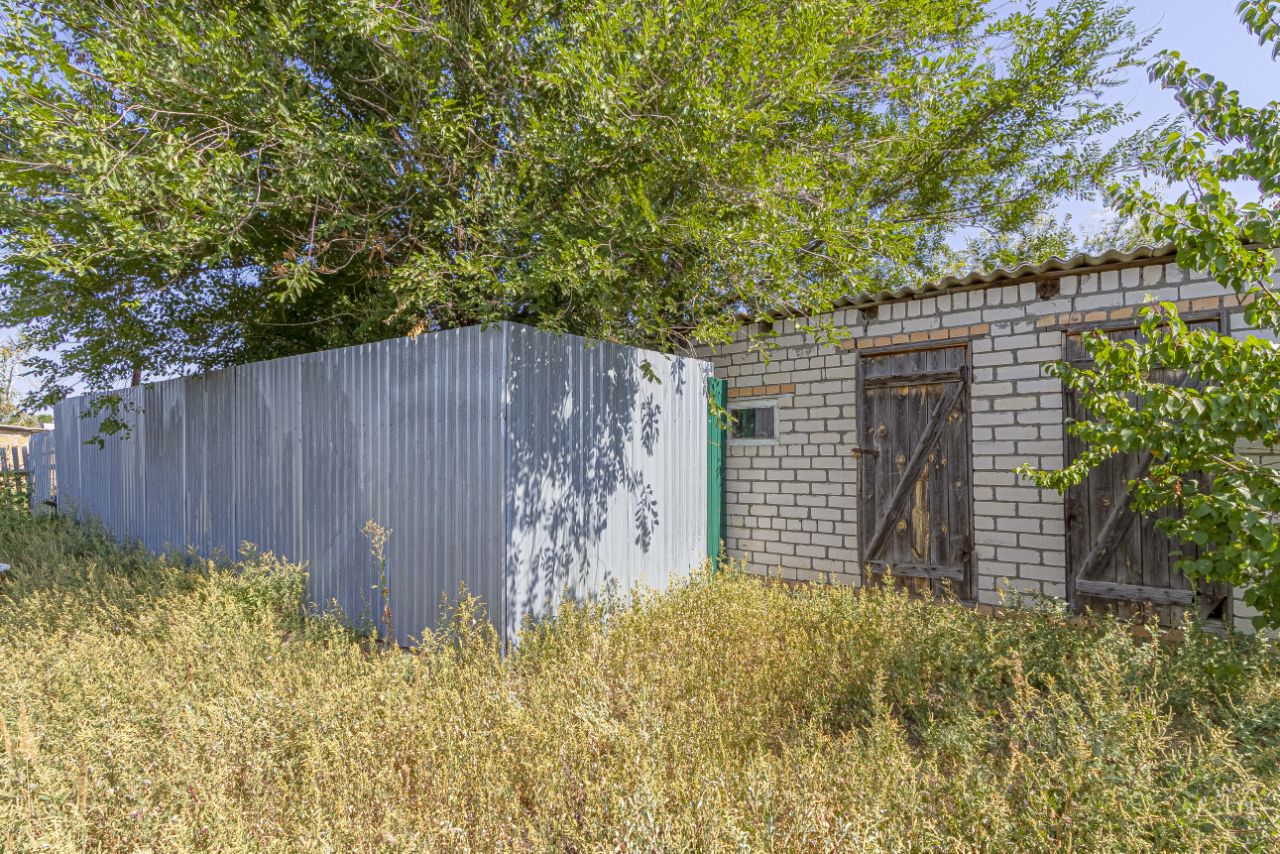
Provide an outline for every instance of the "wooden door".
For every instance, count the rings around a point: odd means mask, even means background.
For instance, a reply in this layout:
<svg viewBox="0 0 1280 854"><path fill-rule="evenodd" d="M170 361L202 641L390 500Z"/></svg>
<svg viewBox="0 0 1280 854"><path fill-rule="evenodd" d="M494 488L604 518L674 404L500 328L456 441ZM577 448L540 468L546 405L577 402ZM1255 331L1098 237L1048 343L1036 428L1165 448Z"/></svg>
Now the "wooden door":
<svg viewBox="0 0 1280 854"><path fill-rule="evenodd" d="M887 571L900 583L916 591L938 594L948 591L966 600L974 595L971 567L972 525L970 438L968 407L967 350L963 346L865 356L860 361L861 400L859 418L860 445L855 451L860 457L859 538L865 582L882 581Z"/></svg>
<svg viewBox="0 0 1280 854"><path fill-rule="evenodd" d="M1157 528L1156 521L1176 514L1174 507L1143 517L1130 508L1129 483L1145 477L1151 463L1151 454L1117 455L1092 471L1083 483L1069 490L1066 499L1066 529L1071 601L1076 608L1106 611L1127 619L1149 611L1163 625L1177 625L1188 610L1201 620L1225 620L1229 603L1229 588L1223 585L1202 585L1199 590L1185 575L1175 570L1173 564L1180 556L1196 557L1199 549L1193 544L1176 542ZM1066 359L1077 366L1090 364L1080 333L1068 336ZM1086 419L1089 415L1075 395L1068 391L1063 407L1067 419ZM1185 371L1164 371L1153 378L1173 385L1187 382ZM1065 442L1068 462L1083 452L1083 443L1069 433ZM1118 340L1132 340L1139 334L1136 328L1109 330L1106 334ZM1187 324L1193 327L1218 329L1217 319Z"/></svg>

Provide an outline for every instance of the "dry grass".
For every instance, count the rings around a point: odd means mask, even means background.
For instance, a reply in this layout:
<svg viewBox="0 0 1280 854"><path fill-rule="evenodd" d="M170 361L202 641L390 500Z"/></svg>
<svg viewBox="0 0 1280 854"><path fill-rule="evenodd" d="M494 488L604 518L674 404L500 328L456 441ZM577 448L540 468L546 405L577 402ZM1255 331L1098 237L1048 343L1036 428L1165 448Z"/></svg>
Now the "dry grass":
<svg viewBox="0 0 1280 854"><path fill-rule="evenodd" d="M955 607L833 588L786 589L723 572L625 607L571 609L524 637L518 653L500 659L491 633L467 606L417 654L386 652L327 619L300 620L301 574L265 558L250 559L237 575L152 559L64 521L6 519L0 523L0 557L16 567L0 596L0 837L8 850L758 851L1259 850L1280 846L1277 764L1280 736L1280 666L1270 646L1189 633L1181 644L1138 643L1106 621L1081 629L1052 607L993 621Z"/></svg>

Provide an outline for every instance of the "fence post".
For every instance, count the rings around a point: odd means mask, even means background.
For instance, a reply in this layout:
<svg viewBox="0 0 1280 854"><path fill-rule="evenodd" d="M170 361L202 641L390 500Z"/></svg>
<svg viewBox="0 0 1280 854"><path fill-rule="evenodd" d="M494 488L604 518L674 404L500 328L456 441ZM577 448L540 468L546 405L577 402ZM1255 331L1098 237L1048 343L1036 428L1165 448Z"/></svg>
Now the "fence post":
<svg viewBox="0 0 1280 854"><path fill-rule="evenodd" d="M727 380L708 377L708 475L707 486L708 494L707 541L708 556L715 567L721 561L726 532L726 488L725 475L727 432L726 428L727 406Z"/></svg>

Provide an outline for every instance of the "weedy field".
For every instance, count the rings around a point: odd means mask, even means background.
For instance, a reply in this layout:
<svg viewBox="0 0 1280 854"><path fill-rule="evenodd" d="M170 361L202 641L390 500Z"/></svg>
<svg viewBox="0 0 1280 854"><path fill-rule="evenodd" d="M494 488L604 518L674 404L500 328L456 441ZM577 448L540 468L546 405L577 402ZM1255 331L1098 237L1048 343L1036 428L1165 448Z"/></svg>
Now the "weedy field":
<svg viewBox="0 0 1280 854"><path fill-rule="evenodd" d="M1049 605L991 620L958 607L832 587L788 588L721 571L627 605L567 608L555 619L527 632L516 653L500 658L493 635L468 602L416 652L387 651L327 618L302 618L302 572L267 558L249 558L230 571L152 558L67 521L6 516L0 522L0 559L14 564L0 594L0 833L6 850L764 851L1261 850L1280 846L1280 661L1269 644L1187 631L1179 641L1135 641L1124 628L1102 619L1082 627Z"/></svg>

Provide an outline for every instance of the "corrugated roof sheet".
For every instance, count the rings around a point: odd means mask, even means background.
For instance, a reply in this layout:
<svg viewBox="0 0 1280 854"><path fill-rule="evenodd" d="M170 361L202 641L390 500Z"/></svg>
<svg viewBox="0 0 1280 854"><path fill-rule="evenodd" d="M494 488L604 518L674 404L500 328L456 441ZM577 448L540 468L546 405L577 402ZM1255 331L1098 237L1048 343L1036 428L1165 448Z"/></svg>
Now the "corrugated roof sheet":
<svg viewBox="0 0 1280 854"><path fill-rule="evenodd" d="M950 276L922 285L848 296L839 302L838 307L864 305L893 300L922 296L946 290L968 288L1012 280L1032 279L1053 274L1066 273L1098 267L1128 264L1149 259L1166 259L1176 254L1172 243L1154 246L1140 245L1128 250L1113 249L1098 255L1083 253L1065 259L1052 257L1039 264L1023 264L1011 269L999 268L988 271L974 271L958 276Z"/></svg>
<svg viewBox="0 0 1280 854"><path fill-rule="evenodd" d="M1053 275L1062 275L1096 268L1172 259L1176 254L1175 246L1167 244L1141 245L1125 250L1115 248L1099 254L1080 253L1065 259L1052 257L1038 264L1027 263L1011 268L998 268L987 271L976 270L957 276L949 276L919 285L848 295L836 301L833 308L859 307L897 300L922 297L949 290L971 289L1012 281L1032 280ZM782 309L772 313L775 319L798 316L799 311ZM761 319L746 312L738 312L738 318L745 323Z"/></svg>

